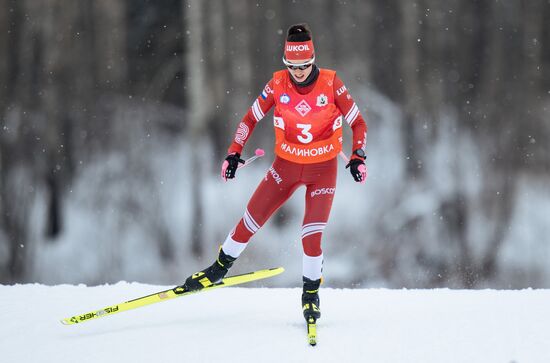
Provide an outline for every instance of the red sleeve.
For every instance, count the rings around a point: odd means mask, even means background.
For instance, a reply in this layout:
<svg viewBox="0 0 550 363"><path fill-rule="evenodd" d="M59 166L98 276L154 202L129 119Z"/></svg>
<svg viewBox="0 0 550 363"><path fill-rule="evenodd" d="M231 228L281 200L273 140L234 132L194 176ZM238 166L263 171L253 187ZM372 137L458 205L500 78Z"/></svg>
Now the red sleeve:
<svg viewBox="0 0 550 363"><path fill-rule="evenodd" d="M233 141L228 150L228 153L232 153L236 152L240 154L246 143L253 131L256 125L274 105L273 92L272 84L273 82L272 78L266 85L261 93L257 98L243 118L236 131Z"/></svg>
<svg viewBox="0 0 550 363"><path fill-rule="evenodd" d="M352 151L360 148L365 150L366 143L367 125L360 112L358 107L349 93L346 87L340 78L336 75L334 80L335 100L336 105L344 116L345 120L351 127L353 134L353 140ZM352 155L352 158L358 156Z"/></svg>

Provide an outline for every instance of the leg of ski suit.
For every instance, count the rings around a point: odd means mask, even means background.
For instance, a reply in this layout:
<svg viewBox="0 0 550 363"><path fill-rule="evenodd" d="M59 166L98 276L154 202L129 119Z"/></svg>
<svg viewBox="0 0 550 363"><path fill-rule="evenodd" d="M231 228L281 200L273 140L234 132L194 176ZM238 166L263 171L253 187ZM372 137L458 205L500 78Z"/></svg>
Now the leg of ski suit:
<svg viewBox="0 0 550 363"><path fill-rule="evenodd" d="M313 164L299 164L277 157L274 161L248 203L245 214L228 237L223 246L224 252L236 258L244 249L248 241L269 218L293 193L299 186L306 185L306 205L302 231L302 240L304 252L303 260L304 276L316 281L321 277L322 261L321 236L329 216L335 191L337 168L337 159Z"/></svg>

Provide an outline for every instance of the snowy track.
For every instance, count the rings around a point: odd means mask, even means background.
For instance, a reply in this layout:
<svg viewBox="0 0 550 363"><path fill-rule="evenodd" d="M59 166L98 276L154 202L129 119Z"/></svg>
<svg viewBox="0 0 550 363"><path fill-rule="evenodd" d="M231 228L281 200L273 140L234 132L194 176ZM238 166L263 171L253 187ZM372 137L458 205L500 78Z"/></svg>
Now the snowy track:
<svg viewBox="0 0 550 363"><path fill-rule="evenodd" d="M124 301L166 288L134 283L119 283L115 285L94 287L26 285L0 286L0 361L4 363L23 362L213 362L414 362L546 363L550 361L549 333L550 327L550 290L495 291L433 290L338 290L325 288L320 291L323 316L318 325L319 345L314 348L307 345L304 321L300 309L300 289L228 288L178 299L73 326L65 326L58 322L61 318Z"/></svg>

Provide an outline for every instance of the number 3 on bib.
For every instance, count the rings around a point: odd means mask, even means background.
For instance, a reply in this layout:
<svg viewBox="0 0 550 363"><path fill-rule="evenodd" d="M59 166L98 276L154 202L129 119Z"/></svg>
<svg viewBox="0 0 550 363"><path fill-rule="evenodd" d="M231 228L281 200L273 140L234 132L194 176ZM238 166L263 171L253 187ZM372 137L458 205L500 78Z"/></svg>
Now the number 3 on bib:
<svg viewBox="0 0 550 363"><path fill-rule="evenodd" d="M298 135L297 138L299 141L305 144L309 143L313 140L313 136L309 131L313 125L309 124L296 124L297 127L301 129L302 134L306 136Z"/></svg>

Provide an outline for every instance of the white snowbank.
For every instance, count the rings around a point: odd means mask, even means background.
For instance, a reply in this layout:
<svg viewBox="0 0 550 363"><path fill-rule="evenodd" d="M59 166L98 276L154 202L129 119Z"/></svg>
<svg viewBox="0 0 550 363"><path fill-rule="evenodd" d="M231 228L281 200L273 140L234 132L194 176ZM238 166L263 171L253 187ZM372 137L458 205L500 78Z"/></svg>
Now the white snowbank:
<svg viewBox="0 0 550 363"><path fill-rule="evenodd" d="M0 362L117 362L368 362L475 363L525 363L550 362L550 348L547 341L550 322L550 290L497 291L493 290L402 290L368 289L342 290L325 288L321 290L321 303L323 314L318 326L319 345L313 348L307 345L305 327L301 314L299 289L257 288L227 288L170 301L73 326L63 326L58 319L135 298L167 287L121 282L114 285L92 287L63 285L50 287L36 284L30 285L0 286Z"/></svg>

